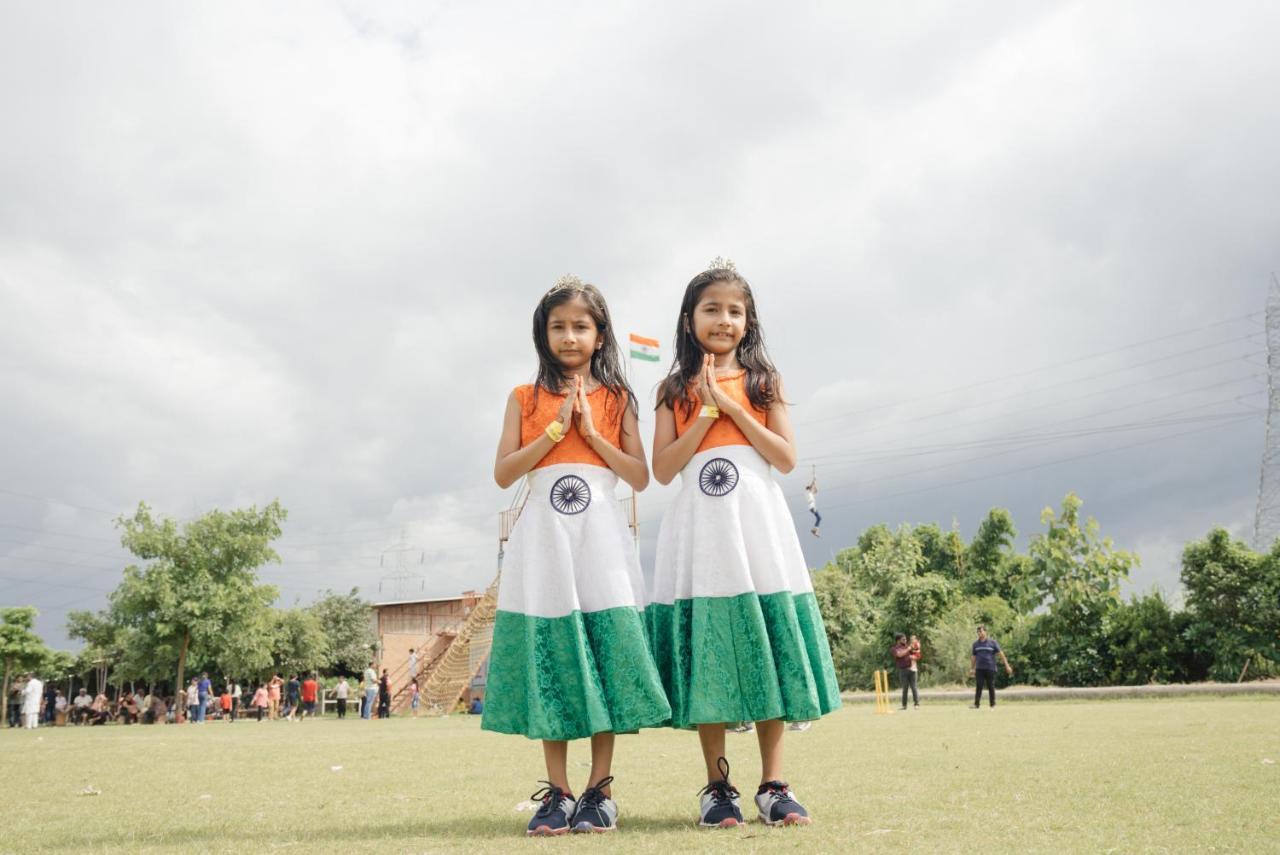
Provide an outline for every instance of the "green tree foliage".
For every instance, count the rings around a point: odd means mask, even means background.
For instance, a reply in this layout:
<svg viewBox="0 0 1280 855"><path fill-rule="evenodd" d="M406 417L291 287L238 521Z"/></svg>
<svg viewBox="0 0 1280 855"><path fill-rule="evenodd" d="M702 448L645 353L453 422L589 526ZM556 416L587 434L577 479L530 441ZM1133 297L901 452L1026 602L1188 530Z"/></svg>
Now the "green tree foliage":
<svg viewBox="0 0 1280 855"><path fill-rule="evenodd" d="M1051 508L1045 508L1041 515L1041 521L1048 530L1033 537L1029 549L1033 581L1040 595L1040 603L1049 602L1053 605L1099 605L1119 602L1121 582L1138 560L1133 553L1115 549L1111 539L1099 537L1100 526L1092 516L1081 524L1079 511L1083 503L1073 492L1064 498L1060 514L1055 514Z"/></svg>
<svg viewBox="0 0 1280 855"><path fill-rule="evenodd" d="M302 674L328 667L332 660L327 639L320 621L311 611L303 609L276 610L272 615L273 622L272 639L273 664L276 671L282 674Z"/></svg>
<svg viewBox="0 0 1280 855"><path fill-rule="evenodd" d="M1235 680L1246 673L1247 663L1263 675L1275 672L1280 661L1280 541L1266 554L1255 553L1243 542L1232 539L1226 530L1215 528L1205 540L1190 543L1183 551L1181 577L1186 593L1186 605L1193 619L1187 630L1189 642L1212 656L1211 676L1220 680Z"/></svg>
<svg viewBox="0 0 1280 855"><path fill-rule="evenodd" d="M1145 596L1136 597L1109 610L1105 616L1103 630L1110 653L1111 667L1107 682L1114 685L1137 685L1180 681L1190 678L1191 662L1176 614L1158 591Z"/></svg>
<svg viewBox="0 0 1280 855"><path fill-rule="evenodd" d="M1138 684L1280 675L1280 540L1268 554L1257 554L1219 528L1184 550L1182 580L1186 593L1186 610L1174 610L1159 592L1121 601L1121 585L1139 559L1101 536L1098 521L1081 517L1082 500L1068 493L1058 511L1046 507L1041 519L1046 530L1033 537L1025 555L1015 551L1017 531L1007 510L992 509L967 545L956 531L944 532L936 525L873 526L814 575L815 594L824 617L839 678L844 687L870 688L874 670L892 667L888 651L895 633L920 635L924 650L920 667L922 683L954 683L967 679L976 625L983 624L1000 641L1024 682L1064 685Z"/></svg>
<svg viewBox="0 0 1280 855"><path fill-rule="evenodd" d="M371 658L371 651L376 642L376 635L373 626L373 612L368 603L360 598L358 589L353 587L348 594L339 594L330 590L307 609L319 620L327 641L331 667L343 673L359 673Z"/></svg>
<svg viewBox="0 0 1280 855"><path fill-rule="evenodd" d="M47 660L50 652L33 629L38 612L34 607L9 607L0 609L0 659L3 663L3 694L0 700L0 720L7 720L10 686L13 679L24 672L36 669Z"/></svg>
<svg viewBox="0 0 1280 855"><path fill-rule="evenodd" d="M924 647L922 662L928 666L935 681L944 684L962 683L968 678L971 661L971 646L977 636L976 629L980 624L1008 650L1009 654L1016 658L1011 642L1016 628L1022 619L1006 601L996 595L984 597L960 599L934 621L930 634L930 643Z"/></svg>
<svg viewBox="0 0 1280 855"><path fill-rule="evenodd" d="M156 519L147 505L141 503L134 516L120 519L123 545L148 565L126 567L122 583L111 596L112 612L121 624L137 632L133 642L164 653L176 667L176 685L182 686L188 657L206 661L213 660L219 648L244 627L254 627L277 596L275 587L258 583L256 568L269 561L280 560L270 543L280 536L286 511L275 501L259 512L255 507L227 512L214 510L180 527L174 519Z"/></svg>
<svg viewBox="0 0 1280 855"><path fill-rule="evenodd" d="M85 666L85 671L92 670L96 672L96 686L100 689L106 686L112 669L124 661L129 645L131 631L118 622L110 611L93 612L82 610L71 610L67 616L67 633L70 638L85 641L85 646L79 654L79 661Z"/></svg>

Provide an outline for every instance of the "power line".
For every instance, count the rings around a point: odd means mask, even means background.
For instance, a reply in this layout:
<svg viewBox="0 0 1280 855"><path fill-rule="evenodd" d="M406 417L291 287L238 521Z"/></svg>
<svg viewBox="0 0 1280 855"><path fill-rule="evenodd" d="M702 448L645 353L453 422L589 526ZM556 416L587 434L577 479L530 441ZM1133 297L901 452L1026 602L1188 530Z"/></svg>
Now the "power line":
<svg viewBox="0 0 1280 855"><path fill-rule="evenodd" d="M1000 382L1016 379L1045 371L1083 362L1167 340L1256 317L1261 313L1253 312L1185 330L1125 345L1109 350L1046 365L1013 374L992 378L961 386L953 387L934 393L891 403L883 404L857 410L841 415L825 417L813 420L797 420L795 424L812 424L833 419L843 418L900 406Z"/></svg>

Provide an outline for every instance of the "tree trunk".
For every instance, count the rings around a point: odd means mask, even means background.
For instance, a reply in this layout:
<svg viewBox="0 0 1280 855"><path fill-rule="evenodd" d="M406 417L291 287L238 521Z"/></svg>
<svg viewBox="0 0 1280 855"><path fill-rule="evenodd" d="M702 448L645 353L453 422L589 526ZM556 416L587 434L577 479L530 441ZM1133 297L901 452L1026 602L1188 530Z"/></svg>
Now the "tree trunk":
<svg viewBox="0 0 1280 855"><path fill-rule="evenodd" d="M178 693L183 691L185 687L183 682L184 678L185 661L187 654L190 636L188 630L184 635L180 651L177 674L177 681L175 687L175 704L176 702Z"/></svg>
<svg viewBox="0 0 1280 855"><path fill-rule="evenodd" d="M4 665L3 688L3 695L0 699L0 721L7 723L8 716L9 693L12 659L6 659Z"/></svg>

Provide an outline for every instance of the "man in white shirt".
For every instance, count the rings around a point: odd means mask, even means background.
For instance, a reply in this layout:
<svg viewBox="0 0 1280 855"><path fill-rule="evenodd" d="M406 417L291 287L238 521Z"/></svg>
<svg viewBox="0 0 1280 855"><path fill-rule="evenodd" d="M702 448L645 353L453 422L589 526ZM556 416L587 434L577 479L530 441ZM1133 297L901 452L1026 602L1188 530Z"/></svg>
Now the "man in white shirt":
<svg viewBox="0 0 1280 855"><path fill-rule="evenodd" d="M23 691L23 714L26 729L33 729L37 727L44 687L43 683L33 674L27 674L27 682Z"/></svg>
<svg viewBox="0 0 1280 855"><path fill-rule="evenodd" d="M349 686L345 677L341 677L335 689L335 696L337 703L337 714L339 719L345 718L347 701L349 694Z"/></svg>
<svg viewBox="0 0 1280 855"><path fill-rule="evenodd" d="M92 704L92 699L88 694L86 690L82 687L73 702L73 707L71 718L74 723L82 723L89 713L89 710Z"/></svg>

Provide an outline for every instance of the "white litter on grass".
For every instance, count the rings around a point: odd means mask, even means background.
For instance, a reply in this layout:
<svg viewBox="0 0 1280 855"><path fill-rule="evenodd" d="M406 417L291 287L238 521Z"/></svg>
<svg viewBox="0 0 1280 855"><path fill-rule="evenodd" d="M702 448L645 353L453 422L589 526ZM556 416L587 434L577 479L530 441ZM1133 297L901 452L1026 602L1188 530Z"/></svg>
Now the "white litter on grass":
<svg viewBox="0 0 1280 855"><path fill-rule="evenodd" d="M514 809L517 812L522 812L536 810L540 803L532 801L524 801L517 804Z"/></svg>
<svg viewBox="0 0 1280 855"><path fill-rule="evenodd" d="M202 794L197 798L200 800L211 800L212 796L211 794Z"/></svg>
<svg viewBox="0 0 1280 855"><path fill-rule="evenodd" d="M330 772L338 772L345 768L341 765L335 765L330 767Z"/></svg>
<svg viewBox="0 0 1280 855"><path fill-rule="evenodd" d="M871 831L867 832L865 836L880 835L890 833L894 830L892 829L876 829Z"/></svg>
<svg viewBox="0 0 1280 855"><path fill-rule="evenodd" d="M1267 765L1275 765L1276 761L1270 758L1263 758L1261 761L1262 764Z"/></svg>
<svg viewBox="0 0 1280 855"><path fill-rule="evenodd" d="M94 796L101 795L102 791L96 788L92 785L88 785L77 794L84 796Z"/></svg>

